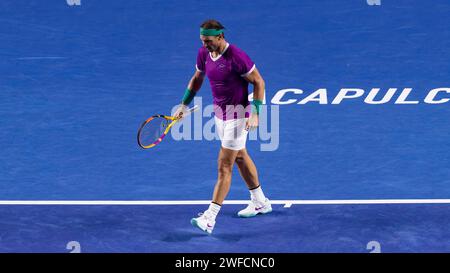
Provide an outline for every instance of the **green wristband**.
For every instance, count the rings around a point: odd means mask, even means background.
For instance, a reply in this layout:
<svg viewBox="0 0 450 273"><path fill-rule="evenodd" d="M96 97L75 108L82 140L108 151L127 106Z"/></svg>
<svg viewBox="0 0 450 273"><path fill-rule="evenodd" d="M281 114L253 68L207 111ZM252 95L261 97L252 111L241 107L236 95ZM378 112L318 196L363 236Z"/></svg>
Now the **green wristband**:
<svg viewBox="0 0 450 273"><path fill-rule="evenodd" d="M188 88L185 91L185 93L183 97L182 102L185 105L189 105L192 101L196 94L195 92L194 92Z"/></svg>
<svg viewBox="0 0 450 273"><path fill-rule="evenodd" d="M252 107L252 113L255 113L259 115L263 102L262 100L254 99L253 98L252 105L255 107Z"/></svg>

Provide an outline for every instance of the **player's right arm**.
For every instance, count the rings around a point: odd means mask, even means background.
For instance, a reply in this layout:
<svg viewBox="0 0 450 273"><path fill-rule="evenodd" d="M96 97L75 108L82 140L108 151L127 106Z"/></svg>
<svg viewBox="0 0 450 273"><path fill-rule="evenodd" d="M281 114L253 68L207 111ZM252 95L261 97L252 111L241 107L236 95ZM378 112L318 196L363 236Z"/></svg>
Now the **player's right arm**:
<svg viewBox="0 0 450 273"><path fill-rule="evenodd" d="M202 72L198 70L196 70L188 85L188 89L193 90L191 91L197 92L201 87L204 80L204 76L205 76L204 72Z"/></svg>
<svg viewBox="0 0 450 273"><path fill-rule="evenodd" d="M187 107L193 99L196 94L200 89L204 80L205 74L204 72L197 70L196 70L190 81L189 81L187 89L186 89L183 97L182 102L176 111L174 115L174 117L179 118L181 118L184 113L188 108Z"/></svg>

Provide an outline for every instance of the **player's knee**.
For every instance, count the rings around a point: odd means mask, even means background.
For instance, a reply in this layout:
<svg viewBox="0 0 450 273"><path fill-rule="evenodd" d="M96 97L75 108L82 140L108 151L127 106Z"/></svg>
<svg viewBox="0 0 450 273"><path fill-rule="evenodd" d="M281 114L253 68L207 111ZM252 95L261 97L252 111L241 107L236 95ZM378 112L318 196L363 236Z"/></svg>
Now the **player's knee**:
<svg viewBox="0 0 450 273"><path fill-rule="evenodd" d="M232 167L233 167L233 163L228 160L224 159L219 159L218 162L218 170L220 174L226 174L231 173Z"/></svg>

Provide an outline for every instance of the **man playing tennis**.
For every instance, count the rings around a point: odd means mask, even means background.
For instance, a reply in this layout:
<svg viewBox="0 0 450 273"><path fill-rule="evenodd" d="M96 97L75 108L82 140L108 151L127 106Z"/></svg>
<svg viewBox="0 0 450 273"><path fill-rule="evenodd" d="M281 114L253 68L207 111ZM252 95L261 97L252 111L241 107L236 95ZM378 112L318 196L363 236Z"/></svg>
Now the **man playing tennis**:
<svg viewBox="0 0 450 273"><path fill-rule="evenodd" d="M236 162L240 173L250 191L251 201L246 208L238 212L239 217L250 217L271 212L272 208L269 200L265 196L261 188L256 167L245 147L248 130L256 128L258 124L258 115L264 97L265 83L255 65L245 52L235 46L228 44L224 37L224 28L221 23L215 20L207 20L201 25L200 36L203 46L199 49L197 58L196 71L190 81L186 90L180 106L175 113L174 117L182 117L197 91L201 88L205 75L209 78L213 95L216 129L221 141L221 148L218 158L218 178L214 191L212 201L207 210L197 218L190 220L193 225L210 234L214 227L216 218L223 202L230 189L233 166ZM254 95L252 105L249 105L248 96L248 82L254 85Z"/></svg>

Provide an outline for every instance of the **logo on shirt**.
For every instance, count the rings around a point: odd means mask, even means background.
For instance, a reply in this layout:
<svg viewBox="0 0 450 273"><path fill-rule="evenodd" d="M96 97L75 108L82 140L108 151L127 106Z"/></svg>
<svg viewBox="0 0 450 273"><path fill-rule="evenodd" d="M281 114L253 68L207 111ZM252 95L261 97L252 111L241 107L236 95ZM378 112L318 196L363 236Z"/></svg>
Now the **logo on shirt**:
<svg viewBox="0 0 450 273"><path fill-rule="evenodd" d="M221 64L218 64L217 69L218 67L218 71L223 72L225 72L226 68L226 64L223 63L219 63Z"/></svg>

